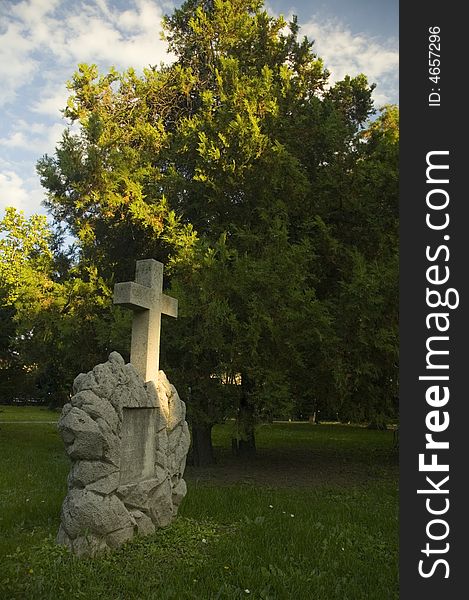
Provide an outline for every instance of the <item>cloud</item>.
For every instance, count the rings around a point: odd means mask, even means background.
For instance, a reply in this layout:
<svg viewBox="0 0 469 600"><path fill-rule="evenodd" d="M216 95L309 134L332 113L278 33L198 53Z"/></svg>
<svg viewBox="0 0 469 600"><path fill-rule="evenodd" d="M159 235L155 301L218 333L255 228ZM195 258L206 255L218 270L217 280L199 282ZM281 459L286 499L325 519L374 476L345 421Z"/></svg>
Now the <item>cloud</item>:
<svg viewBox="0 0 469 600"><path fill-rule="evenodd" d="M331 71L331 83L340 80L346 75L353 76L363 72L367 76L370 83L377 83L377 88L374 93L374 97L377 104L382 104L388 102L397 102L397 86L399 55L396 40L381 41L363 34L355 36L344 24L336 20L328 20L320 22L313 17L310 21L302 25L301 31L311 39L315 41L314 50L324 61L326 67Z"/></svg>
<svg viewBox="0 0 469 600"><path fill-rule="evenodd" d="M0 145L3 146L13 148L19 148L28 149L28 141L25 136L23 132L19 131L16 131L9 136L4 138L0 138Z"/></svg>
<svg viewBox="0 0 469 600"><path fill-rule="evenodd" d="M78 62L97 62L108 66L112 65L122 69L132 66L136 68L150 64L157 64L166 57L166 44L159 39L160 22L162 15L158 11L144 11L137 13L133 13L134 28L132 31L119 28L119 19L104 21L98 16L89 15L84 20L82 15L70 17L66 24L69 35L66 48L71 60ZM145 12L149 12L151 16L148 21L142 22L142 16Z"/></svg>
<svg viewBox="0 0 469 600"><path fill-rule="evenodd" d="M50 116L56 118L60 116L61 112L59 112L65 108L70 92L67 90L65 82L52 86L45 89L38 100L34 101L31 107L32 112Z"/></svg>
<svg viewBox="0 0 469 600"><path fill-rule="evenodd" d="M128 0L119 3L114 0L11 0L4 2L0 1L0 107L4 117L0 125L0 209L12 204L30 214L36 211L45 212L40 203L44 196L34 167L38 158L45 153L52 153L66 125L64 121L59 122L69 94L65 84L81 62L95 62L103 73L112 66L121 71L132 66L138 71L149 65L169 60L166 43L159 38L163 10L172 10L163 0Z"/></svg>
<svg viewBox="0 0 469 600"><path fill-rule="evenodd" d="M41 202L44 198L44 192L40 187L36 181L25 180L19 176L16 172L7 170L0 172L0 216L8 205L24 211L27 217L34 213L43 213L44 211L41 206Z"/></svg>
<svg viewBox="0 0 469 600"><path fill-rule="evenodd" d="M60 140L64 129L64 124L57 122L49 124L41 123L28 123L23 120L19 120L15 125L15 130L5 137L0 138L0 147L4 147L8 149L19 149L24 152L33 153L37 157L43 154L52 152L57 144Z"/></svg>
<svg viewBox="0 0 469 600"><path fill-rule="evenodd" d="M30 79L37 65L37 61L31 57L31 53L33 49L33 45L31 41L23 37L21 28L17 24L11 23L7 27L5 32L0 35L0 79L3 83L0 87L0 107L15 100L17 90Z"/></svg>
<svg viewBox="0 0 469 600"><path fill-rule="evenodd" d="M31 23L36 25L41 23L46 15L55 9L60 2L60 0L22 0L21 2L16 3L13 7L10 5L11 14L24 22Z"/></svg>
<svg viewBox="0 0 469 600"><path fill-rule="evenodd" d="M79 62L93 62L107 70L111 65L121 70L132 66L138 69L167 59L167 45L159 36L163 11L160 5L153 0L135 0L125 3L125 10L106 0L85 0L74 2L63 0L25 0L16 4L8 3L8 10L0 8L0 18L6 25L0 36L0 77L2 81L0 92L0 107L14 102L21 88L29 85L33 79L37 82L45 77L44 70L49 69L59 82L70 77Z"/></svg>

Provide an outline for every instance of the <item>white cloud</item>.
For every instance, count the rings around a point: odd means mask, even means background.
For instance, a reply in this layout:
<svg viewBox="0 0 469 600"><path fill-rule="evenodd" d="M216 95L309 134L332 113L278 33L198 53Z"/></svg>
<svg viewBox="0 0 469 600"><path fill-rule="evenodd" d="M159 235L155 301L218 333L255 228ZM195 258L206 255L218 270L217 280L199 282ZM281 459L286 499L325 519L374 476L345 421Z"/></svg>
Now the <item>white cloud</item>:
<svg viewBox="0 0 469 600"><path fill-rule="evenodd" d="M14 102L21 88L30 84L32 79L52 79L56 84L70 77L79 62L93 62L107 70L111 65L121 70L132 66L138 69L167 59L166 44L159 36L163 11L156 0L132 0L121 10L112 3L104 0L85 0L74 2L63 0L24 0L0 11L1 20L6 24L5 29L0 35L0 77L2 81L0 92L0 106ZM50 112L58 104L52 101L46 108Z"/></svg>
<svg viewBox="0 0 469 600"><path fill-rule="evenodd" d="M68 97L71 93L67 89L65 83L61 83L51 88L53 89L47 88L41 95L39 99L32 103L31 109L33 112L57 118L62 114L59 112L65 108Z"/></svg>
<svg viewBox="0 0 469 600"><path fill-rule="evenodd" d="M11 148L19 148L28 149L28 142L23 132L17 131L8 136L10 137L0 138L0 145Z"/></svg>
<svg viewBox="0 0 469 600"><path fill-rule="evenodd" d="M32 181L24 181L15 171L4 171L0 173L0 215L8 205L24 211L27 217L34 213L45 213L40 203L44 198L44 191L36 184L31 185Z"/></svg>
<svg viewBox="0 0 469 600"><path fill-rule="evenodd" d="M156 26L153 36L146 31L140 31L135 35L125 36L109 22L104 22L95 17L84 20L80 17L74 17L68 20L67 27L71 34L67 44L66 50L69 54L71 59L76 62L97 62L124 68L131 66L144 66L152 62L158 62L164 57L165 49L161 47L161 43L158 38Z"/></svg>
<svg viewBox="0 0 469 600"><path fill-rule="evenodd" d="M35 24L39 24L47 14L54 10L61 0L24 0L11 7L10 5L11 14L24 22Z"/></svg>
<svg viewBox="0 0 469 600"><path fill-rule="evenodd" d="M41 155L47 153L52 153L60 139L64 130L64 124L57 122L49 124L39 123L28 123L21 119L16 125L15 130L7 136L0 138L0 146L12 149L21 149L21 150L34 153L36 158Z"/></svg>
<svg viewBox="0 0 469 600"><path fill-rule="evenodd" d="M158 63L167 59L167 44L161 40L159 35L163 13L159 5L151 0L134 0L132 7L124 11L109 8L107 3L102 0L98 3L98 8L83 2L81 12L69 16L65 23L67 38L66 50L74 62L94 62L112 65L122 69L132 66L136 68Z"/></svg>
<svg viewBox="0 0 469 600"><path fill-rule="evenodd" d="M37 61L30 56L34 46L31 41L23 37L21 29L18 25L13 23L8 25L5 32L0 35L0 79L3 83L0 87L0 107L15 100L17 90L30 79L37 65Z"/></svg>
<svg viewBox="0 0 469 600"><path fill-rule="evenodd" d="M60 140L61 140L63 132L65 128L63 123L53 123L47 130L47 134L44 140L42 148L40 150L40 154L48 153L52 153Z"/></svg>
<svg viewBox="0 0 469 600"><path fill-rule="evenodd" d="M325 65L331 72L331 82L341 80L346 75L353 76L363 72L367 76L370 83L377 83L377 88L374 94L375 100L378 105L390 101L397 101L397 84L399 55L396 41L390 40L382 42L364 35L355 35L339 21L331 20L319 22L313 18L307 23L302 25L302 32L315 42L314 49L319 56L323 58Z"/></svg>

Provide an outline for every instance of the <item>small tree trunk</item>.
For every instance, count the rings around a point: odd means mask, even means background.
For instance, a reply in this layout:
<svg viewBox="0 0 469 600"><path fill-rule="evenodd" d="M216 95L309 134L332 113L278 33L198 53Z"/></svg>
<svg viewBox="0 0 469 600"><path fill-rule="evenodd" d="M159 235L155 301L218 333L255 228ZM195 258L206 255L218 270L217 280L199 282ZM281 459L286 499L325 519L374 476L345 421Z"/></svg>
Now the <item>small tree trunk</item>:
<svg viewBox="0 0 469 600"><path fill-rule="evenodd" d="M192 424L192 441L191 464L198 467L211 465L215 463L214 459L212 442L211 437L212 424Z"/></svg>
<svg viewBox="0 0 469 600"><path fill-rule="evenodd" d="M252 456L256 454L255 432L254 413L253 407L249 405L245 405L241 404L239 414L239 427L240 437L238 447L239 455L244 456Z"/></svg>
<svg viewBox="0 0 469 600"><path fill-rule="evenodd" d="M238 452L239 456L251 457L256 455L256 450L255 437L253 433L248 439L244 440L245 439L240 439L238 445Z"/></svg>
<svg viewBox="0 0 469 600"><path fill-rule="evenodd" d="M254 407L251 400L250 394L253 388L253 382L244 373L242 376L242 391L239 408L238 419L239 440L238 445L238 452L240 456L253 456L256 454L255 431L255 414Z"/></svg>

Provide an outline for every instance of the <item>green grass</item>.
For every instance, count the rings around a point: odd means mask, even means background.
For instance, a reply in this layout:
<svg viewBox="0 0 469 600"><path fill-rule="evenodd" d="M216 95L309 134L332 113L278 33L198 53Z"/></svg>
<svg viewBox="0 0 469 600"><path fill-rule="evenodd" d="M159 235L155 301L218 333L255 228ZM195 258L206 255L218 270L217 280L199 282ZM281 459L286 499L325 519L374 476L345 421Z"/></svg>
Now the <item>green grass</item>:
<svg viewBox="0 0 469 600"><path fill-rule="evenodd" d="M22 406L0 405L0 423L7 422L32 421L46 422L57 421L60 415L60 411L56 410L49 410L48 408L36 406Z"/></svg>
<svg viewBox="0 0 469 600"><path fill-rule="evenodd" d="M54 425L39 423L29 424L0 424L0 599L62 599L69 598L138 600L192 599L203 600L248 598L280 600L289 598L324 600L394 599L398 597L397 464L392 448L392 433L340 425L277 424L261 427L258 436L259 457L247 464L230 456L231 425L215 427L214 438L219 462L214 468L201 470L187 469L188 492L175 523L152 536L129 543L116 552L96 559L78 560L54 544L69 466Z"/></svg>

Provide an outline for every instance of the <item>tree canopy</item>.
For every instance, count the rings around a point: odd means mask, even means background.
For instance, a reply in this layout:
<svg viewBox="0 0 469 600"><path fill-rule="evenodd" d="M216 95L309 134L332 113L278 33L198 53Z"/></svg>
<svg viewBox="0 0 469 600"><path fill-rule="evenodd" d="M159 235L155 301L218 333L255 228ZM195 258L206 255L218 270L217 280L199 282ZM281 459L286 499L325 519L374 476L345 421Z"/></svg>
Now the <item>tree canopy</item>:
<svg viewBox="0 0 469 600"><path fill-rule="evenodd" d="M269 16L261 0L189 0L164 19L165 36L176 61L169 64L149 67L139 76L135 71L99 73L96 66L80 64L70 83L65 116L80 127L77 134L66 130L54 155L40 158L37 168L47 195L46 205L56 223L66 227L77 240L77 251L70 274L77 273L82 284L99 291L85 308L90 344L104 353L111 342L123 348L128 321L109 305L113 281L132 277L136 259L152 257L168 264L170 291L180 299L180 318L164 329L163 360L188 403L193 426L206 429L225 416L238 416L238 439L254 445L254 424L260 419L296 413L304 416L317 410L339 412L346 418L381 419L394 414L397 360L397 181L398 111L387 106L373 122L372 87L363 74L330 84L328 73L309 39L300 39L298 22ZM46 243L43 260L53 262Z"/></svg>

